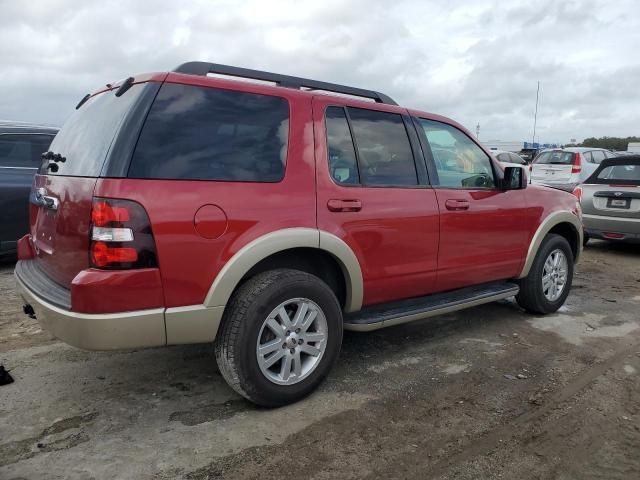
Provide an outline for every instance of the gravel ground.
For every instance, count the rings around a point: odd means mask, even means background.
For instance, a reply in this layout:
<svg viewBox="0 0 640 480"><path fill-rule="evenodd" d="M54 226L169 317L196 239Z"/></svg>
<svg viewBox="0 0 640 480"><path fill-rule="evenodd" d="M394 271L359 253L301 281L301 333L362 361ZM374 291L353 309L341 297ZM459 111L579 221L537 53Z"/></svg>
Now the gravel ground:
<svg viewBox="0 0 640 480"><path fill-rule="evenodd" d="M80 351L56 341L23 314L14 291L11 263L0 267L0 359L17 381L0 389L0 479L152 479L261 479L292 475L316 479L387 478L640 479L640 248L593 242L586 249L567 303L558 314L540 318L523 313L511 300L368 334L346 333L340 360L333 374L314 395L294 405L274 410L258 409L240 398L222 381L210 346L201 345L106 353Z"/></svg>

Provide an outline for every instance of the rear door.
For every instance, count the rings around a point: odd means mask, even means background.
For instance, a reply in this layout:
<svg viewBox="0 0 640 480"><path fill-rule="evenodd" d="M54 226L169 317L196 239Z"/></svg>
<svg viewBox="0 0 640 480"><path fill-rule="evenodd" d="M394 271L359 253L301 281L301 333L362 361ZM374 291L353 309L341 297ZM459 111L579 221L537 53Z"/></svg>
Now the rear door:
<svg viewBox="0 0 640 480"><path fill-rule="evenodd" d="M364 304L371 304L429 294L435 289L439 230L438 206L434 191L428 184L422 153L417 142L416 133L405 110L397 107L345 100L339 104L329 97L318 96L313 99L313 108L317 179L317 205L318 227L343 239L355 253L361 266L364 279Z"/></svg>
<svg viewBox="0 0 640 480"><path fill-rule="evenodd" d="M493 165L489 155L464 132L455 126L429 119L416 119L431 169L430 174L440 209L440 245L438 259L437 289L443 291L487 282L515 277L520 271L526 254L528 233L525 220L526 208L524 190L502 191L497 188L497 166Z"/></svg>
<svg viewBox="0 0 640 480"><path fill-rule="evenodd" d="M54 135L13 133L11 134L0 134L0 251L14 250L17 239L28 233L29 225L29 194L34 176L41 162L40 154L47 150Z"/></svg>
<svg viewBox="0 0 640 480"><path fill-rule="evenodd" d="M94 96L72 114L55 138L48 150L61 156L43 161L39 171L34 180L30 200L31 236L39 265L51 279L68 288L77 273L87 267L89 262L89 231L93 191L113 141L116 136L125 117L142 92L145 84L135 84L121 96L116 96L114 90L108 90Z"/></svg>

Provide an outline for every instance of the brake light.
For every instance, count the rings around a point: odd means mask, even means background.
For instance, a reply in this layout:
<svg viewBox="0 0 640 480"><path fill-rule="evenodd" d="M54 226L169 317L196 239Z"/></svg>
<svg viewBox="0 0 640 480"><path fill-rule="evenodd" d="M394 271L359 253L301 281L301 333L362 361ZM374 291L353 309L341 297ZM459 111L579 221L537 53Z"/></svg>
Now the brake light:
<svg viewBox="0 0 640 480"><path fill-rule="evenodd" d="M111 205L107 200L94 200L92 207L92 212L91 216L93 225L99 227L103 227L112 222L124 222L129 221L130 218L128 210L124 207L118 207Z"/></svg>
<svg viewBox="0 0 640 480"><path fill-rule="evenodd" d="M573 195L579 200L577 201L581 201L582 195L583 192L581 187L579 186L573 190Z"/></svg>
<svg viewBox="0 0 640 480"><path fill-rule="evenodd" d="M155 242L147 213L141 205L136 202L129 200L94 198L91 215L91 232L90 263L94 268L109 269L124 269L157 267L157 260Z"/></svg>
<svg viewBox="0 0 640 480"><path fill-rule="evenodd" d="M579 154L578 152L574 154L573 164L572 168L571 173L580 173L582 169L582 161L580 153Z"/></svg>

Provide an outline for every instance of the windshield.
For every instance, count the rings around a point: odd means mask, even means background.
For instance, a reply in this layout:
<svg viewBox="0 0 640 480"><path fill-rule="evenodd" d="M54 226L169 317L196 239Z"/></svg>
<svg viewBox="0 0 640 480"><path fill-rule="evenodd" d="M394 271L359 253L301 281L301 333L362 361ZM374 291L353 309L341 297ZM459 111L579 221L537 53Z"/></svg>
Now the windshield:
<svg viewBox="0 0 640 480"><path fill-rule="evenodd" d="M45 160L40 167L40 174L49 175L95 177L99 175L112 142L123 119L143 89L143 84L135 84L120 97L116 97L113 90L104 92L92 97L70 116L51 144L49 150L66 158L65 162L54 162L50 160ZM49 166L54 163L59 168L55 172Z"/></svg>
<svg viewBox="0 0 640 480"><path fill-rule="evenodd" d="M546 152L542 152L534 161L535 164L549 164L570 165L573 163L574 153L570 152L562 151L550 151Z"/></svg>

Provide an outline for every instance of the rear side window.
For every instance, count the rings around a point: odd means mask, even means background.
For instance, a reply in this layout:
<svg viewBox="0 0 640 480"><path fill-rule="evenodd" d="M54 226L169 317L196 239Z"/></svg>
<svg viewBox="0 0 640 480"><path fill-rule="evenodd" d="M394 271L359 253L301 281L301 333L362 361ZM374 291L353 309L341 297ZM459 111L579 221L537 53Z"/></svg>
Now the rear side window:
<svg viewBox="0 0 640 480"><path fill-rule="evenodd" d="M280 181L284 175L288 142L289 116L288 102L280 97L177 84L163 84L152 106L142 131L133 157L128 176L133 178L273 182Z"/></svg>
<svg viewBox="0 0 640 480"><path fill-rule="evenodd" d="M537 164L548 164L569 165L573 164L574 157L574 153L570 152L562 151L551 151L547 152L543 152L537 156L534 163Z"/></svg>
<svg viewBox="0 0 640 480"><path fill-rule="evenodd" d="M0 167L25 168L37 169L41 163L41 154L47 150L54 135L36 134L4 134L0 136Z"/></svg>
<svg viewBox="0 0 640 480"><path fill-rule="evenodd" d="M58 170L54 172L46 166L53 162L43 162L40 173L51 175L97 177L100 173L113 140L123 120L144 89L144 84L135 84L120 97L116 97L114 91L106 91L92 97L70 116L51 144L49 150L66 158L66 162L57 162Z"/></svg>
<svg viewBox="0 0 640 480"><path fill-rule="evenodd" d="M359 177L355 150L345 112L342 107L328 107L326 111L326 126L330 174L337 183L344 184L359 184Z"/></svg>
<svg viewBox="0 0 640 480"><path fill-rule="evenodd" d="M599 150L595 151L591 151L593 162L597 164L601 163L606 157L604 151Z"/></svg>

